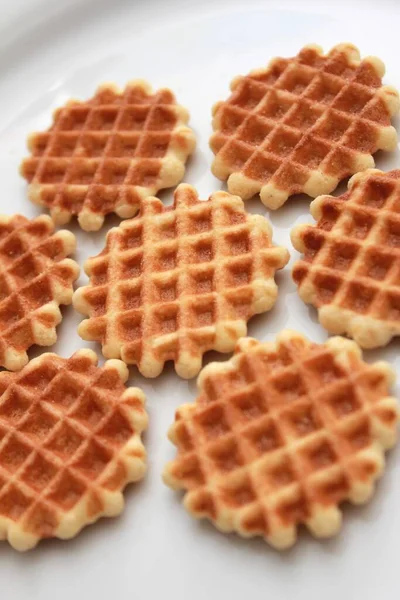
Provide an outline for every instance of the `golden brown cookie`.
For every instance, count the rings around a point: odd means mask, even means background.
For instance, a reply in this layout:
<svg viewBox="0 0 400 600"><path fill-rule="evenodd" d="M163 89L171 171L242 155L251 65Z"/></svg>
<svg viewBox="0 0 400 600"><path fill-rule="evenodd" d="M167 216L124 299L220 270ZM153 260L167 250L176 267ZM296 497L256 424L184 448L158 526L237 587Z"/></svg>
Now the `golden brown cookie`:
<svg viewBox="0 0 400 600"><path fill-rule="evenodd" d="M116 516L123 508L123 489L127 483L141 479L146 469L145 452L140 435L147 425L143 393L136 388L126 388L124 384L128 377L128 369L122 361L111 360L98 369L96 354L90 350L80 350L67 360L49 352L33 360L19 373L0 372L0 539L7 539L16 550L27 550L36 545L40 539L51 537L68 539L76 535L84 526L94 522L101 516Z"/></svg>
<svg viewBox="0 0 400 600"><path fill-rule="evenodd" d="M21 166L21 173L29 182L28 193L31 200L50 209L50 214L56 223L65 224L74 216L78 217L79 224L85 231L99 230L106 215L115 212L120 218L128 218L135 215L143 198L154 195L161 189L174 186L183 179L185 162L195 148L195 138L191 129L186 126L189 116L187 111L177 103L171 90L165 89L152 93L151 88L145 81L131 81L123 91L112 84L105 84L99 87L94 97L85 102L73 100L55 111L52 125L47 131L34 133L29 137L29 146L32 156L24 160Z"/></svg>
<svg viewBox="0 0 400 600"><path fill-rule="evenodd" d="M177 457L165 467L164 480L172 488L185 490L184 505L193 517L210 519L222 532L235 531L245 537L259 535L279 550L295 543L298 525L303 524L317 537L331 536L339 530L341 523L339 504L346 500L356 504L366 502L373 493L374 481L384 470L384 451L396 442L396 427L399 413L396 400L388 394L394 376L388 364L380 362L370 365L362 361L361 352L355 342L336 337L319 346L293 331L284 331L272 342L262 343L250 338L240 339L233 358L224 363L213 363L204 368L198 379L199 395L196 402L179 407L169 437L177 448Z"/></svg>
<svg viewBox="0 0 400 600"><path fill-rule="evenodd" d="M324 55L321 48L315 45L305 46L295 58L274 58L267 67L252 72L248 75L234 79L231 85L232 95L224 102L217 103L213 110L213 134L210 141L211 148L216 155L212 167L213 173L222 180L227 180L228 191L246 199L259 192L262 201L268 208L277 209L285 203L289 196L303 192L313 197L333 191L342 179L357 172L374 166L373 154L378 150L394 150L397 145L397 135L390 118L399 110L398 92L391 87L381 85L385 69L379 58L369 57L361 60L358 49L350 44L340 44Z"/></svg>
<svg viewBox="0 0 400 600"><path fill-rule="evenodd" d="M21 215L6 216L2 215L0 219L0 365L11 370L20 370L28 361L27 351L32 345L49 346L57 341L56 327L61 321L62 317L59 306L63 304L68 305L72 302L73 284L79 274L79 267L76 262L67 257L75 252L76 243L74 235L67 230L54 232L54 224L48 215L29 220Z"/></svg>
<svg viewBox="0 0 400 600"><path fill-rule="evenodd" d="M317 223L313 225L300 225L294 228L291 235L293 244L304 255L293 267L293 277L298 286L298 293L304 301L315 306L321 323L330 333L348 333L361 347L370 348L386 345L392 337L400 334L400 169L386 173L374 169L353 176L349 183L347 192L339 197L321 196L311 203L311 212Z"/></svg>
<svg viewBox="0 0 400 600"><path fill-rule="evenodd" d="M241 199L222 192L216 192L206 201L200 201L193 187L182 184L176 189L174 205L166 208L157 198L146 199L138 216L109 231L105 249L97 256L88 260L85 269L91 284L76 291L73 301L75 308L89 318L80 324L79 333L83 339L101 342L104 356L108 358L121 358L129 364L136 364L145 377L154 377L160 374L166 361L174 361L177 373L184 378L194 377L201 368L203 354L212 349L222 352L232 351L237 339L247 333L246 323L253 315L270 310L278 296L274 277L276 270L284 267L288 260L288 250L272 245L272 228L264 217L246 213Z"/></svg>

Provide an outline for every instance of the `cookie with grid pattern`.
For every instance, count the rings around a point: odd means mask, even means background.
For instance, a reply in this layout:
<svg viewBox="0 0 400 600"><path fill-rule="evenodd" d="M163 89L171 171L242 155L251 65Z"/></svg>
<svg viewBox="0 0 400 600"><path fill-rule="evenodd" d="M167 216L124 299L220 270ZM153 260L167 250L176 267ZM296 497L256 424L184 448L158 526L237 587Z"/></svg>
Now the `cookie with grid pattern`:
<svg viewBox="0 0 400 600"><path fill-rule="evenodd" d="M305 46L295 58L274 58L266 68L250 72L247 76L235 78L231 85L232 95L224 102L217 103L213 109L213 134L209 143L215 155L212 167L213 174L223 180L227 179L228 191L246 199L259 192L262 201L269 209L278 209L292 194L305 193L312 197L332 192L342 179L355 173L374 166L373 154L380 149L390 151L397 147L397 135L390 118L399 110L399 95L394 88L381 85L385 69L379 58L369 57L361 60L358 49L349 44L339 44L324 56L321 47L313 45Z"/></svg>
<svg viewBox="0 0 400 600"><path fill-rule="evenodd" d="M182 183L175 192L173 206L166 207L156 198L146 199L138 217L122 223L108 233L105 250L87 261L84 269L90 278L90 284L75 291L73 302L76 309L89 317L80 324L79 333L82 339L101 342L105 358L120 358L129 364L135 364L146 378L160 375L166 361L174 361L176 371L181 377L190 378L200 371L203 353L212 349L222 352L231 352L237 339L245 334L250 316L270 310L277 297L277 287L274 279L275 271L284 267L288 260L288 251L282 247L273 247L271 226L263 216L246 214L242 199L217 191L206 201L199 200L196 189Z"/></svg>
<svg viewBox="0 0 400 600"><path fill-rule="evenodd" d="M161 189L174 186L183 178L185 161L195 148L195 138L191 129L186 126L189 116L187 110L178 104L170 89L162 89L154 93L146 82L138 80L129 83L123 91L112 84L105 84L99 87L93 98L85 102L73 100L54 112L52 125L47 131L33 134L29 137L28 144L32 155L21 163L21 174L29 181L28 196L35 203L49 208L51 216L57 224L65 224L74 216L78 217L79 225L86 231L98 230L102 226L105 216L113 212L123 219L134 216L139 208L141 199L155 194Z"/></svg>
<svg viewBox="0 0 400 600"><path fill-rule="evenodd" d="M234 531L244 537L261 536L274 547L283 549L295 544L298 525L304 524L315 537L329 537L340 529L342 516L339 506L345 499L356 504L366 502L373 493L374 482L384 469L384 451L395 444L398 410L395 398L389 396L389 387L394 375L388 364L380 362L370 365L362 361L361 351L353 341L335 337L320 345L311 342L295 331L283 331L274 343L262 343L246 337L239 341L232 359L224 363L213 363L204 368L198 378L199 396L194 403L181 405L168 435L177 448L177 457L165 467L164 482L172 488L184 490L184 506L193 517L210 519L222 532Z"/></svg>
<svg viewBox="0 0 400 600"><path fill-rule="evenodd" d="M303 301L317 307L320 322L329 332L337 334L346 333L363 348L372 348L386 345L392 337L400 334L400 169L386 173L376 170L369 170L354 176L349 182L347 192L339 197L323 196L314 200L311 205L311 212L317 223L313 225L299 225L292 230L291 236L294 247L304 255L293 266L293 278L298 286L298 292Z"/></svg>
<svg viewBox="0 0 400 600"><path fill-rule="evenodd" d="M71 304L74 283L79 274L79 267L76 262L67 257L75 252L76 243L74 235L68 231L54 232L54 224L48 215L29 220L22 215L5 216L0 214L0 365L11 370L20 370L28 361L27 350L34 344L49 346L57 341L56 327L61 321L62 317L59 306Z"/></svg>
<svg viewBox="0 0 400 600"><path fill-rule="evenodd" d="M140 434L147 426L147 415L144 409L144 396L141 390L124 386L128 376L128 369L122 361L112 360L97 368L97 356L92 350L80 350L67 359L48 352L33 360L19 373L0 372L0 539L6 539L16 549L22 551L32 548L43 538L55 537L66 539L73 537L85 526L94 522L102 516L114 517L122 511L124 502L122 492L127 483L142 479L146 469L146 457Z"/></svg>

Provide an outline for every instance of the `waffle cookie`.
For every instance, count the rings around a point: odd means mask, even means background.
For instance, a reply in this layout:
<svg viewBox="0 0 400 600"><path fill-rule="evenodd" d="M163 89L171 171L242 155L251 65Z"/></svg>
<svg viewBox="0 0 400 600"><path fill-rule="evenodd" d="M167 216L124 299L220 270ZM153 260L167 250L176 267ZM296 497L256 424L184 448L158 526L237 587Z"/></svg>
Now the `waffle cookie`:
<svg viewBox="0 0 400 600"><path fill-rule="evenodd" d="M262 201L269 209L278 209L292 194L305 193L312 197L333 191L341 179L375 165L372 156L377 150L395 150L397 143L397 133L390 124L391 118L400 108L397 90L381 84L385 69L379 58L370 57L360 60L359 50L350 44L340 44L324 56L321 48L315 45L305 46L295 58L274 58L266 68L253 71L248 76L235 78L231 84L232 94L227 101L217 103L213 109L213 134L210 141L211 148L216 155L212 168L214 175L223 180L228 180L228 190L246 199L259 192Z"/></svg>
<svg viewBox="0 0 400 600"><path fill-rule="evenodd" d="M400 170L385 173L375 170L368 170L355 176L349 181L348 192L339 197L321 196L311 203L311 212L317 223L313 225L301 225L294 228L291 235L293 246L305 255L293 266L293 279L297 284L300 297L317 308L321 324L331 333L345 333L354 338L361 347L370 348L386 345L394 335L400 335Z"/></svg>
<svg viewBox="0 0 400 600"><path fill-rule="evenodd" d="M359 347L352 341L337 336L318 346L297 333L284 330L274 343L262 343L250 338L243 338L237 344L234 357L225 363L213 363L204 368L198 379L199 395L196 402L179 407L169 434L178 451L175 459L165 467L164 482L175 489L185 489L184 506L195 518L209 518L222 532L235 531L245 537L260 535L275 548L283 549L295 544L298 525L303 524L317 537L329 537L340 529L342 516L338 505L346 499L356 504L366 502L373 493L374 481L384 469L384 451L395 444L398 413L396 400L387 393L394 374L386 363L380 362L370 365L363 362Z"/></svg>
<svg viewBox="0 0 400 600"><path fill-rule="evenodd" d="M166 88L152 94L150 86L144 81L131 81L123 91L110 83L100 86L93 98L85 102L73 100L54 112L52 125L47 131L31 134L28 143L32 156L22 162L21 173L29 182L28 194L30 199L35 203L49 208L51 216L57 224L65 224L74 216L78 216L79 225L86 231L97 230L103 225L105 215L115 212L121 218L133 217L139 209L141 199L155 194L161 189L174 186L183 178L185 162L196 146L193 131L186 126L189 116L187 111L177 103L172 92Z"/></svg>
<svg viewBox="0 0 400 600"><path fill-rule="evenodd" d="M145 452L140 435L147 425L143 393L138 388L126 388L124 384L128 378L128 370L125 364L118 360L107 361L102 368L96 367L97 357L92 350L80 350L67 360L49 352L33 360L19 373L0 372L0 539L7 539L14 548L22 551L34 547L40 539L52 537L68 539L74 536L86 525L94 522L101 516L117 516L124 505L122 491L127 483L141 479L146 471Z"/></svg>
<svg viewBox="0 0 400 600"><path fill-rule="evenodd" d="M6 216L0 214L0 366L13 370L20 370L28 361L27 350L34 344L49 346L57 342L56 327L62 320L59 304L70 304L72 300L73 284L79 274L79 268L76 262L66 257L75 251L76 242L73 234L67 230L54 233L54 225L49 216L43 216L30 220L20 215Z"/></svg>
<svg viewBox="0 0 400 600"><path fill-rule="evenodd" d="M275 271L284 267L288 260L287 249L271 246L271 226L262 216L246 214L241 198L217 191L206 201L200 201L196 191L190 185L180 184L175 193L173 206L167 208L155 197L143 203L139 217L125 222L108 232L106 246L102 253L86 262L85 270L90 278L90 285L76 290L73 300L75 308L89 318L80 324L79 333L83 339L101 342L105 358L120 358L129 364L136 364L145 377L155 377L160 374L166 361L174 360L176 372L182 377L190 379L200 371L203 353L212 349L222 352L232 351L237 339L246 334L246 321L255 314L268 311L276 301L277 289L274 279Z"/></svg>

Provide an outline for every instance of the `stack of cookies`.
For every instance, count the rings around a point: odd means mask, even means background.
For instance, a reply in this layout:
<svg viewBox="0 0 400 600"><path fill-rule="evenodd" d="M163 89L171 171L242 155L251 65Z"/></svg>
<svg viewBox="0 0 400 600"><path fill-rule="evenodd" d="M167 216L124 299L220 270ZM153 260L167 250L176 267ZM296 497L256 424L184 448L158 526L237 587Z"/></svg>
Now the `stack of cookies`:
<svg viewBox="0 0 400 600"><path fill-rule="evenodd" d="M33 548L44 537L70 538L102 516L114 516L122 512L124 486L143 477L147 467L142 435L148 424L143 391L126 385L129 365L135 365L144 377L159 378L167 362L173 361L177 376L188 379L199 374L197 399L180 407L168 434L178 453L163 470L165 484L184 491L184 505L194 517L210 519L221 531L262 537L279 550L295 543L298 525L304 524L317 537L331 536L341 528L341 502L366 503L384 469L384 453L395 444L399 408L389 391L395 376L388 363L364 363L361 348L382 347L400 332L400 170L386 173L374 169L374 153L397 148L397 134L390 120L399 109L398 91L382 84L384 65L377 57L361 58L356 47L342 43L325 55L317 45L305 46L295 58L274 58L268 66L232 80L230 98L214 105L210 146L215 155L211 170L228 187L201 201L194 187L183 183L186 161L195 149L195 135L187 125L189 115L168 88L153 92L145 81L131 81L124 90L104 83L87 102L72 100L55 111L50 129L29 135L30 156L21 163L21 173L28 183L28 197L51 212L30 221L22 215L0 216L0 366L5 368L0 374L0 536L18 550ZM321 325L336 336L319 345L293 331L283 330L272 343L246 337L249 318L270 310L279 296L274 274L288 264L289 250L272 244L273 230L267 218L246 212L244 201L258 194L268 209L281 209L290 196L302 193L315 198L309 207L316 223L295 226L291 233L293 247L301 253L292 270L301 300L316 307ZM52 346L62 315L59 306L70 304L85 317L77 330L82 339L99 343L106 362L99 368L95 352L84 348L66 359L47 352L29 361L30 346ZM72 291L80 269L72 258L76 243L72 232L54 229L75 217L86 234L100 229L111 212L124 220L104 236L104 250L84 264L88 284ZM229 360L202 367L204 352L234 353ZM165 206L154 194L177 185L172 206ZM329 195L349 175L348 191L339 197Z"/></svg>

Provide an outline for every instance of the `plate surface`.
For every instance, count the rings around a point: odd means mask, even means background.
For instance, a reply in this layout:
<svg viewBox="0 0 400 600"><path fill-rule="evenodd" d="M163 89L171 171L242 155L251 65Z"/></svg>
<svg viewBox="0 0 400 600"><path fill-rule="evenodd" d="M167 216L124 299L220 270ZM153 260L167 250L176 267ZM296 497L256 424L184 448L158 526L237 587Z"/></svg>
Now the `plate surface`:
<svg viewBox="0 0 400 600"><path fill-rule="evenodd" d="M397 27L400 9L396 1L368 2L289 2L204 0L200 3L189 0L104 1L100 0L53 2L46 0L2 0L0 27L0 175L2 183L0 213L20 212L31 218L40 213L26 198L26 184L18 174L18 164L26 153L25 142L28 132L48 126L52 110L71 97L88 98L99 83L111 80L122 86L130 78L145 78L156 88L166 85L174 90L180 103L189 108L199 146L187 169L186 181L196 186L203 198L222 186L210 173L212 154L208 147L211 105L217 100L226 98L231 77L266 63L273 55L292 56L306 43L317 42L327 50L336 43L349 40L359 46L362 55L376 54L387 64L386 82L400 88L400 72ZM316 600L398 598L400 589L397 567L400 544L400 447L389 454L386 472L371 503L362 508L346 507L342 532L334 540L319 542L304 533L293 550L279 555L260 540L246 541L219 533L209 524L192 521L181 506L179 497L164 486L160 478L164 463L175 455L165 435L179 404L195 399L196 382L180 380L169 367L159 379L146 381L131 368L131 382L142 387L147 395L150 426L146 439L149 457L148 478L127 490L125 511L119 519L103 520L70 542L50 541L40 544L37 550L20 556L6 544L0 544L1 596L10 600L90 598L166 598L184 599L266 597L283 599ZM292 262L276 277L281 290L274 310L249 322L249 334L261 339L271 339L284 327L296 328L318 342L328 337L316 320L316 312L300 302L289 273L296 253L290 245L289 232L292 224L311 221L306 197L296 197L276 213L270 214L275 242L289 247ZM85 345L75 332L81 317L68 307L58 331L59 341L53 349L64 356ZM106 230L119 221L111 218L100 232L91 235L71 226L78 239L78 263L102 250ZM400 372L399 339L381 351L365 352L366 360L386 359ZM399 150L389 156L380 153L375 162L384 170L400 166ZM247 204L250 211L268 215L267 209L256 199ZM173 194L168 192L161 196L169 204ZM207 360L225 360L214 353Z"/></svg>

